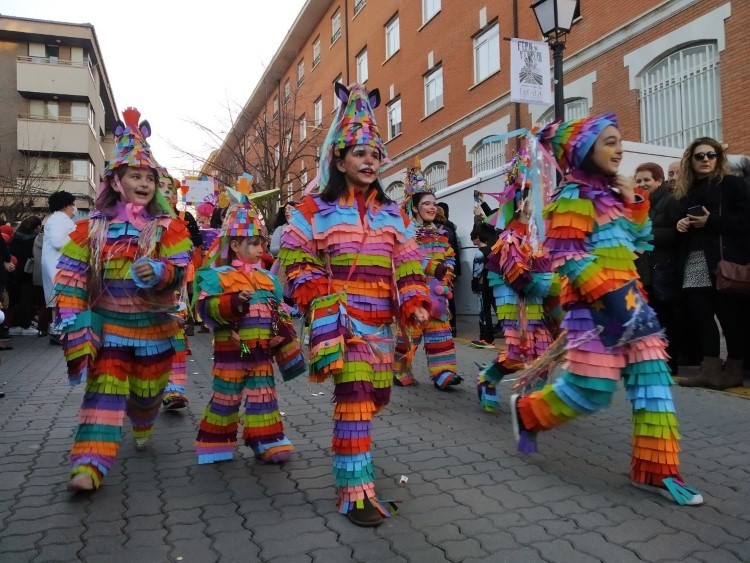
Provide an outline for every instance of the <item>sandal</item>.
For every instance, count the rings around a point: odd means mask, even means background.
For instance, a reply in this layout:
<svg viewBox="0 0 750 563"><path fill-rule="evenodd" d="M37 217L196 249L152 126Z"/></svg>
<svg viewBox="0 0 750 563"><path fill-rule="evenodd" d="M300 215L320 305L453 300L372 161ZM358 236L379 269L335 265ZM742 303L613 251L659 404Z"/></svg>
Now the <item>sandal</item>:
<svg viewBox="0 0 750 563"><path fill-rule="evenodd" d="M701 506L704 502L701 493L696 489L686 484L678 478L670 477L662 480L664 488L637 482L631 480L631 484L637 488L660 495L682 506Z"/></svg>

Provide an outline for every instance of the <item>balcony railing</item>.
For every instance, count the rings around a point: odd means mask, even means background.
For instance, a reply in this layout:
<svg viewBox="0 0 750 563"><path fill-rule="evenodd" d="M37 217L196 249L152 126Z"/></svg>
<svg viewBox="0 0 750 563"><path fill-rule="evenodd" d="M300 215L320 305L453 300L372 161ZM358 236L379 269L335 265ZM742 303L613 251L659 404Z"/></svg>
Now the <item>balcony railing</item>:
<svg viewBox="0 0 750 563"><path fill-rule="evenodd" d="M89 71L92 81L94 80L93 74L90 62L90 60L79 62L51 57L18 56L17 60L21 62L27 62L35 64L40 64L60 66L65 66L77 68L85 68Z"/></svg>

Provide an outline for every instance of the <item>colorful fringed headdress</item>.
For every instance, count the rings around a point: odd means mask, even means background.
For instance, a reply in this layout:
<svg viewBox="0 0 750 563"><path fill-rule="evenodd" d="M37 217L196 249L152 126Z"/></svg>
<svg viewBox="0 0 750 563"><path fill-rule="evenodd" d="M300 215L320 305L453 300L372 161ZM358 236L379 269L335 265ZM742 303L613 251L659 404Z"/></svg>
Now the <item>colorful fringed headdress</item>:
<svg viewBox="0 0 750 563"><path fill-rule="evenodd" d="M319 191L324 191L329 181L331 163L335 157L340 156L342 149L353 146L364 145L375 147L381 152L381 165L387 162L387 152L374 116L374 109L380 104L380 95L378 89L369 92L360 84L354 83L346 87L342 84L336 82L335 91L337 96L341 103L321 148L321 157L319 166L317 186Z"/></svg>
<svg viewBox="0 0 750 563"><path fill-rule="evenodd" d="M419 193L427 193L434 194L434 190L427 179L424 175L418 157L412 166L407 167L405 177L405 197L402 206L408 211L414 196Z"/></svg>
<svg viewBox="0 0 750 563"><path fill-rule="evenodd" d="M226 188L226 192L230 199L230 203L220 232L220 237L245 237L260 236L267 239L267 229L262 215L257 207L249 198L252 191L253 178L250 174L244 173L238 177L233 188Z"/></svg>
<svg viewBox="0 0 750 563"><path fill-rule="evenodd" d="M504 166L503 170L506 174L503 189L497 193L490 193L484 194L495 198L499 204L498 209L487 219L487 223L491 225L498 231L504 230L511 222L522 201L528 197L531 180L530 160L528 150L522 146L508 164Z"/></svg>
<svg viewBox="0 0 750 563"><path fill-rule="evenodd" d="M600 134L608 125L619 127L616 117L612 112L594 117L593 116L562 122L553 122L541 129L537 135L542 145L550 151L564 172L570 170L579 168Z"/></svg>
<svg viewBox="0 0 750 563"><path fill-rule="evenodd" d="M95 206L99 210L103 209L115 189L111 185L111 181L114 177L118 168L122 166L128 166L136 168L150 168L157 172L157 190L154 198L157 209L166 214L171 214L171 207L158 190L158 182L159 170L163 170L153 156L150 146L146 140L151 134L151 128L148 120L139 121L141 114L136 108L128 107L123 112L124 121L117 121L114 129L115 143L115 156L107 163L99 189Z"/></svg>

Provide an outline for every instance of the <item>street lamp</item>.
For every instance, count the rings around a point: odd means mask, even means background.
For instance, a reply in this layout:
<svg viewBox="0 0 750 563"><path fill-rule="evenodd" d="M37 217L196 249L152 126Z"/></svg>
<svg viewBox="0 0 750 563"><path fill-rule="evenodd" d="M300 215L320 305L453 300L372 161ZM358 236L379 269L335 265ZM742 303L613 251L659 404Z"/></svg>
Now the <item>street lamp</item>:
<svg viewBox="0 0 750 563"><path fill-rule="evenodd" d="M554 108L555 120L565 120L564 105L563 80L563 54L566 36L570 29L580 0L539 0L531 6L534 11L539 27L553 51L554 85Z"/></svg>

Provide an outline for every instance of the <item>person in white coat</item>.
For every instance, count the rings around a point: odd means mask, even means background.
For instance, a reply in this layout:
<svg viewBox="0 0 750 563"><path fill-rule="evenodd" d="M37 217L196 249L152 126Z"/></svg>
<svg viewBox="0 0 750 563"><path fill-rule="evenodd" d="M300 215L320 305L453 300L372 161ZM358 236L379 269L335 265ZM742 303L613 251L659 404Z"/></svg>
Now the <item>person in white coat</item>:
<svg viewBox="0 0 750 563"><path fill-rule="evenodd" d="M45 300L48 308L52 308L52 319L55 319L53 290L58 261L61 254L61 248L69 239L69 235L75 228L74 216L76 212L75 196L67 191L56 191L49 196L48 201L51 214L45 223L42 251L42 278ZM54 342L57 336L50 327L50 340Z"/></svg>

